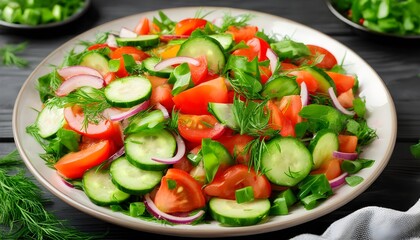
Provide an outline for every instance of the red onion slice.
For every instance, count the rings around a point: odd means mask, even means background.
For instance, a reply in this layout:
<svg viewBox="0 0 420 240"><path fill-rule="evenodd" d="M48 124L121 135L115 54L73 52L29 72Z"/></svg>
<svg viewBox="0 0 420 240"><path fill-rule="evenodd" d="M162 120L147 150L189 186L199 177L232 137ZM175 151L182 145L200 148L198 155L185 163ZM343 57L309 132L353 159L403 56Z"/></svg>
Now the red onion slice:
<svg viewBox="0 0 420 240"><path fill-rule="evenodd" d="M69 94L71 92L79 88L87 86L99 89L105 86L105 80L101 78L96 76L84 74L80 74L82 75L76 75L68 79L62 83L56 91L56 95L59 96L65 96Z"/></svg>
<svg viewBox="0 0 420 240"><path fill-rule="evenodd" d="M332 100L334 105L338 110L344 114L349 115L354 115L355 113L354 111L350 111L343 107L340 102L339 102L337 97L335 93L333 88L331 86L328 90L328 92Z"/></svg>
<svg viewBox="0 0 420 240"><path fill-rule="evenodd" d="M340 186L345 183L345 178L349 175L347 174L349 173L345 172L343 173L337 177L329 181L330 184L332 188L336 188L336 187Z"/></svg>
<svg viewBox="0 0 420 240"><path fill-rule="evenodd" d="M119 37L124 38L136 38L138 36L135 32L128 29L124 27L123 26L120 30Z"/></svg>
<svg viewBox="0 0 420 240"><path fill-rule="evenodd" d="M356 153L349 153L337 151L334 151L333 153L333 157L340 159L349 160L354 160L358 158L358 154Z"/></svg>
<svg viewBox="0 0 420 240"><path fill-rule="evenodd" d="M173 164L177 162L184 156L186 151L186 147L185 143L182 138L179 134L175 134L175 136L177 144L177 152L174 157L169 158L151 157L152 160L158 162L166 164Z"/></svg>
<svg viewBox="0 0 420 240"><path fill-rule="evenodd" d="M277 67L279 62L277 55L271 48L268 48L266 52L266 57L269 59L270 63L270 69L273 74Z"/></svg>
<svg viewBox="0 0 420 240"><path fill-rule="evenodd" d="M160 40L164 42L168 42L172 40L181 39L185 39L189 37L189 35L161 35L160 38Z"/></svg>
<svg viewBox="0 0 420 240"><path fill-rule="evenodd" d="M149 194L144 195L145 202L144 200L147 209L152 215L159 219L164 219L170 222L177 224L189 224L196 220L200 218L204 215L205 211L203 210L198 211L195 215L183 217L171 215L163 212L159 210L151 199Z"/></svg>
<svg viewBox="0 0 420 240"><path fill-rule="evenodd" d="M162 111L164 118L167 119L170 117L168 110L162 105L159 103L158 102L155 106L157 107L155 108L161 111Z"/></svg>
<svg viewBox="0 0 420 240"><path fill-rule="evenodd" d="M300 98L301 96L302 107L307 106L309 101L309 94L306 83L304 82L302 82L301 85Z"/></svg>
<svg viewBox="0 0 420 240"><path fill-rule="evenodd" d="M70 67L65 67L58 70L57 69L58 74L66 80L74 76L79 75L92 75L101 78L103 77L98 71L92 68L84 66L68 66Z"/></svg>
<svg viewBox="0 0 420 240"><path fill-rule="evenodd" d="M106 44L110 47L118 47L118 44L117 44L115 36L112 34L108 34L107 41L106 39Z"/></svg>
<svg viewBox="0 0 420 240"><path fill-rule="evenodd" d="M167 59L162 61L155 65L154 69L155 71L159 71L171 66L178 64L187 63L197 66L201 63L197 60L191 57L186 57L180 56L178 57L169 58Z"/></svg>
<svg viewBox="0 0 420 240"><path fill-rule="evenodd" d="M148 108L150 104L150 100L147 100L143 102L127 110L128 109L114 108L109 108L105 110L104 109L103 116L113 121L120 121L130 117Z"/></svg>

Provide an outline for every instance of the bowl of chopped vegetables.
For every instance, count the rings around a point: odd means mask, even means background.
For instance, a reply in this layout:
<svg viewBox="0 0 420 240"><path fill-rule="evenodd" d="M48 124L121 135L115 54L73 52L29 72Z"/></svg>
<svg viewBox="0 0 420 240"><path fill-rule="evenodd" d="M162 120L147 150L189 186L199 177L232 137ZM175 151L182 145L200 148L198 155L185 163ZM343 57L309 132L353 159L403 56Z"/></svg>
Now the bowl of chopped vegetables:
<svg viewBox="0 0 420 240"><path fill-rule="evenodd" d="M13 132L17 147L27 167L40 183L61 199L76 208L103 220L140 231L187 237L223 237L256 234L288 228L320 217L344 205L367 189L383 171L392 153L396 137L396 114L393 101L383 81L367 63L349 48L319 31L281 17L243 9L206 7L189 7L147 12L121 18L89 30L66 43L50 54L27 79L16 100L13 116ZM81 38L91 44L79 46Z"/></svg>
<svg viewBox="0 0 420 240"><path fill-rule="evenodd" d="M64 0L0 0L0 27L5 29L20 30L38 30L54 28L70 23L81 17L88 9L90 5L91 0L72 0L68 1Z"/></svg>
<svg viewBox="0 0 420 240"><path fill-rule="evenodd" d="M402 1L396 0L385 0L377 1L369 0L365 1L355 0L327 0L326 3L331 12L340 20L361 34L376 37L380 37L386 40L420 40L420 2L415 0L406 0Z"/></svg>

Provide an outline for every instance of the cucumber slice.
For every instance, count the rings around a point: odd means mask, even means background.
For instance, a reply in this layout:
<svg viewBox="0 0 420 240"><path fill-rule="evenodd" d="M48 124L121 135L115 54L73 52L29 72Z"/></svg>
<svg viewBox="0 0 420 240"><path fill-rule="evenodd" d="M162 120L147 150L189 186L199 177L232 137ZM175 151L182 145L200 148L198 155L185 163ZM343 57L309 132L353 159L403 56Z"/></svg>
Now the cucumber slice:
<svg viewBox="0 0 420 240"><path fill-rule="evenodd" d="M92 68L96 70L103 76L104 76L109 72L108 59L104 56L99 53L95 52L87 52L87 53L83 55L80 61L79 65L88 67Z"/></svg>
<svg viewBox="0 0 420 240"><path fill-rule="evenodd" d="M121 78L113 81L105 87L104 93L107 101L113 106L127 108L132 107L146 100L151 96L152 86L150 82L147 78L139 76L131 76L129 77Z"/></svg>
<svg viewBox="0 0 420 240"><path fill-rule="evenodd" d="M158 125L163 126L163 123L165 120L163 113L159 110L153 110L155 111L148 112L144 114L134 116L127 127L124 130L124 134L129 134L142 131L146 129L150 129L160 126Z"/></svg>
<svg viewBox="0 0 420 240"><path fill-rule="evenodd" d="M153 170L157 171L166 169L168 166L167 164L156 162L151 159L152 156L161 157L172 157L176 149L176 141L174 137L171 133L166 130L162 130L152 131L144 131L137 133L132 134L127 137L125 141L126 156L130 163L142 169L147 170Z"/></svg>
<svg viewBox="0 0 420 240"><path fill-rule="evenodd" d="M308 148L312 154L313 158L313 165L312 169L316 169L320 167L324 162L332 158L333 151L337 151L339 147L339 143L338 136L334 131L327 129L319 130L309 144Z"/></svg>
<svg viewBox="0 0 420 240"><path fill-rule="evenodd" d="M263 167L266 177L274 184L291 187L294 186L306 177L312 169L313 162L312 161L312 155L305 145L297 139L292 137L281 137L270 140L266 145L266 151L262 152L261 165Z"/></svg>
<svg viewBox="0 0 420 240"><path fill-rule="evenodd" d="M218 73L222 71L226 63L226 58L224 53L223 48L218 41L210 37L206 36L198 36L190 38L182 44L177 54L178 56L199 57L205 55L207 60L209 69L214 73Z"/></svg>
<svg viewBox="0 0 420 240"><path fill-rule="evenodd" d="M169 78L169 77L171 73L174 69L173 67L168 67L162 70L158 71L154 70L155 65L159 63L160 61L160 59L156 57L151 57L149 58L148 58L143 61L143 65L147 72L151 75L164 78Z"/></svg>
<svg viewBox="0 0 420 240"><path fill-rule="evenodd" d="M235 200L224 199L220 198L212 198L209 202L210 213L215 220L223 224L233 226L245 226L254 225L260 222L267 217L270 209L270 203L268 199L258 199L250 202L240 203Z"/></svg>
<svg viewBox="0 0 420 240"><path fill-rule="evenodd" d="M43 138L47 138L56 134L59 129L62 128L65 122L64 115L64 110L65 109L54 106L48 107L50 106L45 106L41 111L38 116L36 121L36 125L38 129L39 135Z"/></svg>
<svg viewBox="0 0 420 240"><path fill-rule="evenodd" d="M114 184L110 175L109 170L102 170L95 168L93 168L84 173L82 180L83 186L84 191L91 201L98 205L103 206L121 203L129 198L130 194L124 192L118 189Z"/></svg>
<svg viewBox="0 0 420 240"><path fill-rule="evenodd" d="M276 78L271 80L265 84L261 94L265 97L272 99L273 98L277 98L279 99L287 95L292 95L299 94L300 89L295 79L295 78L284 76L280 76Z"/></svg>
<svg viewBox="0 0 420 240"><path fill-rule="evenodd" d="M215 116L218 121L223 124L234 130L238 130L239 126L235 118L233 111L233 104L215 103L212 102L208 104L208 111L214 116Z"/></svg>
<svg viewBox="0 0 420 240"><path fill-rule="evenodd" d="M151 171L143 170L133 165L124 157L120 157L112 162L110 169L110 175L111 173L113 183L122 191L131 194L145 194L151 191L160 181L163 176L162 171Z"/></svg>
<svg viewBox="0 0 420 240"><path fill-rule="evenodd" d="M116 41L119 46L133 46L142 48L148 48L153 47L158 45L160 41L160 39L158 35L141 35L134 38L124 38L116 37Z"/></svg>
<svg viewBox="0 0 420 240"><path fill-rule="evenodd" d="M314 66L309 67L304 69L309 72L316 80L318 84L318 92L323 93L328 95L328 90L331 86L333 88L335 93L337 92L336 89L335 83L334 82L329 75L324 72L324 70Z"/></svg>
<svg viewBox="0 0 420 240"><path fill-rule="evenodd" d="M218 41L223 48L225 50L226 50L230 49L233 45L233 35L231 34L213 34L208 36Z"/></svg>

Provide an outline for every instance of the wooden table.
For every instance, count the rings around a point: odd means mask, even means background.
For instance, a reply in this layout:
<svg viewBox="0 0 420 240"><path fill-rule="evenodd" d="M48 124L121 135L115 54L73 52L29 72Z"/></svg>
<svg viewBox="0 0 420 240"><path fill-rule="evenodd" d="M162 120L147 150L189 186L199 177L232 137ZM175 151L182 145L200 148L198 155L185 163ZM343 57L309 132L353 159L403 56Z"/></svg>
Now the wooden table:
<svg viewBox="0 0 420 240"><path fill-rule="evenodd" d="M220 0L206 1L193 0L137 1L121 0L117 1L107 0L94 0L92 5L87 14L75 23L57 32L34 32L23 34L0 30L0 46L7 43L19 43L23 41L28 41L28 49L20 55L29 60L31 65L25 69L0 66L0 155L4 155L16 148L14 142L12 132L12 111L16 97L21 86L32 71L48 54L68 40L81 33L93 27L118 18L146 11L183 6L219 6L232 7L255 10L287 18L306 25L327 34L352 49L370 64L385 82L394 100L398 116L398 130L396 147L388 165L380 176L366 191L344 206L329 214L307 223L287 229L262 235L262 237L274 237L285 239L304 233L322 234L330 224L360 208L367 206L379 206L404 211L411 207L420 197L420 161L411 156L409 149L410 145L417 143L420 138L420 74L420 45L394 42L386 42L379 39L366 38L357 34L335 18L329 11L323 0L301 0L297 1L279 0L252 1L244 0L237 0L225 1ZM136 239L160 236L152 234L139 232L105 222L77 210L45 191L45 197L50 198L52 202L48 209L55 212L59 218L68 220L69 224L80 230L100 234L108 230L107 239ZM247 236L240 239L252 239L256 236Z"/></svg>

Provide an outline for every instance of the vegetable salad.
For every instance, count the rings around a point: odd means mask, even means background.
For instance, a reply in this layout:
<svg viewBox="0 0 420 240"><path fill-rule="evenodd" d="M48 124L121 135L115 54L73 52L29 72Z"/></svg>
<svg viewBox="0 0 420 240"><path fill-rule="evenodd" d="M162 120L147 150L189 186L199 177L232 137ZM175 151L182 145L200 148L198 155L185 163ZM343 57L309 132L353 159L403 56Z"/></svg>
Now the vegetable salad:
<svg viewBox="0 0 420 240"><path fill-rule="evenodd" d="M85 50L69 52L60 66L56 66L47 74L38 79L38 89L43 106L35 122L27 128L27 132L35 137L46 151L40 155L50 167L56 170L66 183L83 191L92 202L135 217L175 224L195 224L212 219L229 226L244 226L257 224L270 216L290 214L291 209L300 205L309 210L314 208L334 194L334 190L344 184L355 185L364 180L356 172L373 164L374 160L359 158L361 151L377 137L375 130L369 127L365 118L365 99L358 97L358 77L346 72L333 53L324 47L295 41L288 37L280 39L267 34L257 26L250 24L253 16L246 14L235 16L228 14L219 19L207 19L202 15L174 21L162 12L152 19L141 18L134 29L122 27L119 31L99 34L94 42L81 42Z"/></svg>

